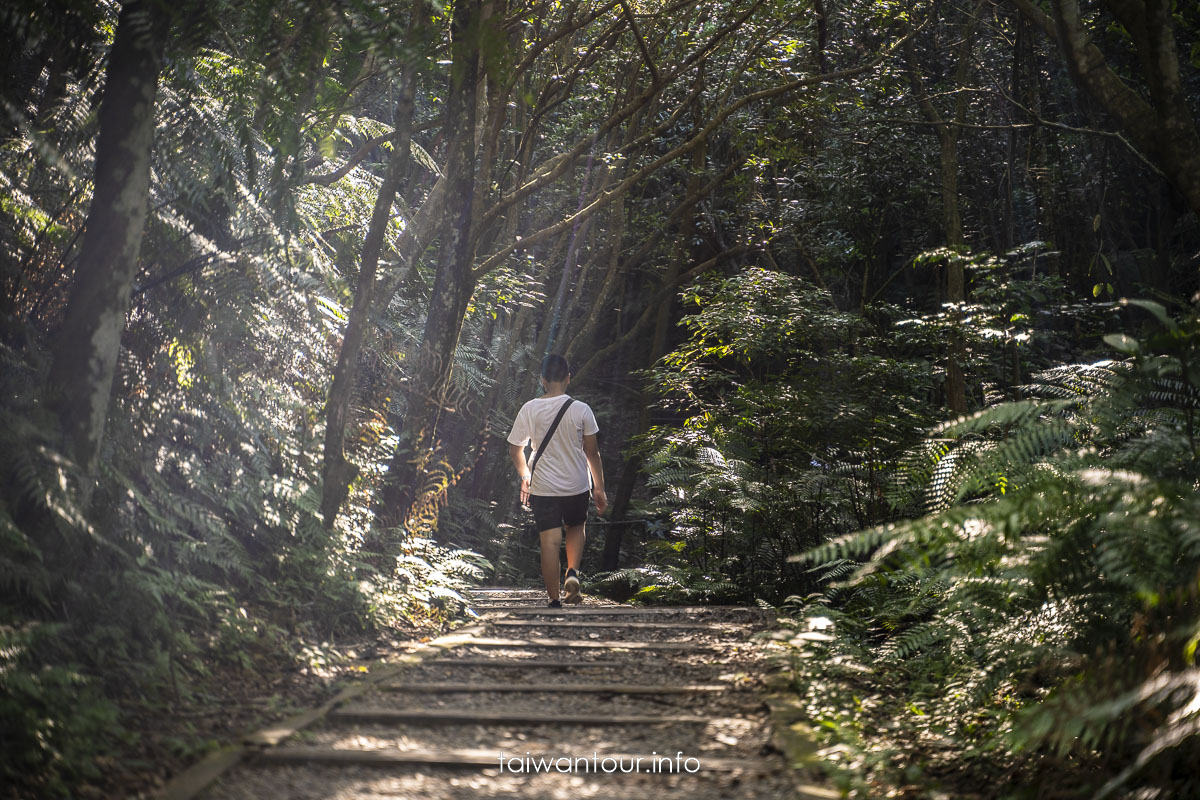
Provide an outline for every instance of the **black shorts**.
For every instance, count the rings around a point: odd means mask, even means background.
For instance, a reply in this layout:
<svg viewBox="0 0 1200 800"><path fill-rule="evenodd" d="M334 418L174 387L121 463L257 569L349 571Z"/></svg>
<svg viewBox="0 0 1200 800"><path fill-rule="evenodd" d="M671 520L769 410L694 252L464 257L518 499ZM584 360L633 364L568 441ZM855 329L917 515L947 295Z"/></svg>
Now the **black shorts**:
<svg viewBox="0 0 1200 800"><path fill-rule="evenodd" d="M586 523L590 494L588 490L577 495L569 496L530 496L530 505L534 515L536 527L539 532L567 526L580 525Z"/></svg>

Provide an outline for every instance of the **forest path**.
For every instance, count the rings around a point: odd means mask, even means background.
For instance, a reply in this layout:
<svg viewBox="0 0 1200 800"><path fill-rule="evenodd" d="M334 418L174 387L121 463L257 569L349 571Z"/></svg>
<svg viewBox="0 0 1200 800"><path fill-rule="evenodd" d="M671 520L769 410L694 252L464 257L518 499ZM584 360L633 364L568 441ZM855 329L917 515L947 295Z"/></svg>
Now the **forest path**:
<svg viewBox="0 0 1200 800"><path fill-rule="evenodd" d="M328 713L323 720L230 771L203 796L209 800L358 800L368 798L419 798L442 800L505 796L519 798L740 798L796 797L794 775L771 745L771 719L763 694L767 667L762 646L748 640L753 631L767 627L770 617L754 607L633 608L586 597L583 605L557 610L544 607L544 592L520 589L480 589L472 595L482 623L435 659L425 660Z"/></svg>

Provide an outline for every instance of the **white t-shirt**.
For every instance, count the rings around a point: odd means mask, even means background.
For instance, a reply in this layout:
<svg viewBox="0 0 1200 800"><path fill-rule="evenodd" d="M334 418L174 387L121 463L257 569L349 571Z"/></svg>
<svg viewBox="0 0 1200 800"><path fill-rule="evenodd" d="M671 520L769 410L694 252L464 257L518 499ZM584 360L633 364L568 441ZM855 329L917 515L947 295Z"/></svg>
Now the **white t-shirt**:
<svg viewBox="0 0 1200 800"><path fill-rule="evenodd" d="M544 453L537 463L531 483L530 494L542 496L568 496L582 494L590 489L590 476L583 446L583 436L598 433L598 426L590 406L576 399L567 409ZM507 441L511 444L521 446L532 444L535 450L530 455L530 462L563 404L567 402L568 395L534 398L524 404L517 415Z"/></svg>

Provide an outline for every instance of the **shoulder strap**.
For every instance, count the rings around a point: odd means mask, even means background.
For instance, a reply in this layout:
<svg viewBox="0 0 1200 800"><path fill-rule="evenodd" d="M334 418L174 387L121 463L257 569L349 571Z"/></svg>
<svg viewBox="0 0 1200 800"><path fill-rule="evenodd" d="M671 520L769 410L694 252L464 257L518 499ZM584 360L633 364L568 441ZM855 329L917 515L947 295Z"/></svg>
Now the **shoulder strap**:
<svg viewBox="0 0 1200 800"><path fill-rule="evenodd" d="M530 477L531 481L536 466L557 428L568 407L574 402L574 398L568 398L566 402L562 405L543 439L530 465Z"/></svg>

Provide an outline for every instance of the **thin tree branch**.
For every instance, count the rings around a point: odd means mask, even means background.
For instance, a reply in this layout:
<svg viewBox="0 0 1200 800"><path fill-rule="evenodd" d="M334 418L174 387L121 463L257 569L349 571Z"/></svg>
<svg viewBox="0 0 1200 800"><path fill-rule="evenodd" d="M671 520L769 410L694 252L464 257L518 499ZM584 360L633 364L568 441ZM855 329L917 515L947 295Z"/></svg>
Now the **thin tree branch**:
<svg viewBox="0 0 1200 800"><path fill-rule="evenodd" d="M789 93L803 87L852 77L875 68L915 33L914 29L889 49L861 65L836 72L807 77L756 92L739 99L718 112L700 132L642 168L578 212L531 235L515 241L488 257L473 273L476 280L494 269L511 253L542 241L570 227L577 219L586 218L622 194L639 181L698 146L730 116L747 105Z"/></svg>
<svg viewBox="0 0 1200 800"><path fill-rule="evenodd" d="M954 121L944 121L934 122L927 120L918 120L899 118L875 118L868 123L900 125L933 126L944 125L962 129L993 130L1007 130L1034 127L1034 123L986 124L961 123Z"/></svg>
<svg viewBox="0 0 1200 800"><path fill-rule="evenodd" d="M510 73L507 80L502 88L502 93L507 95L525 72L547 48L557 41L585 27L608 12L617 5L617 0L611 0L573 23L568 20L559 30L553 33L550 37L535 44L518 65Z"/></svg>
<svg viewBox="0 0 1200 800"><path fill-rule="evenodd" d="M550 159L524 184L491 207L484 215L479 229L485 229L506 209L564 174L590 146L594 136L600 138L635 113L677 77L708 56L719 43L742 24L766 0L755 0L746 11L715 33L704 46L699 48L682 61L665 79L662 86L651 86L620 110L602 123L593 134L582 138L569 150Z"/></svg>
<svg viewBox="0 0 1200 800"><path fill-rule="evenodd" d="M1119 132L1079 127L1044 119L1034 111L1008 95L1003 89L998 89L999 93L1009 102L1024 113L1038 125L1074 133L1114 138L1127 148L1136 158L1157 175L1166 177L1164 172L1156 165L1138 148Z"/></svg>
<svg viewBox="0 0 1200 800"><path fill-rule="evenodd" d="M685 213L696 206L701 200L710 194L746 162L742 160L732 162L728 167L706 184L687 197L675 207L664 222L656 228L655 232L644 239L635 251L627 258L617 264L613 273L627 273L636 268L666 234L670 227L674 223ZM595 326L596 320L592 319L571 339L566 353L573 353L586 341L583 337L590 335ZM617 257L615 249L620 247L618 242L613 245L614 249L613 259Z"/></svg>
<svg viewBox="0 0 1200 800"><path fill-rule="evenodd" d="M639 48L642 54L646 64L650 71L652 76L654 85L660 84L661 78L657 67L648 49L640 29L626 0L619 0L620 5L629 23Z"/></svg>
<svg viewBox="0 0 1200 800"><path fill-rule="evenodd" d="M751 248L747 245L739 245L722 252L686 271L680 274L672 281L660 287L648 301L645 309L631 328L607 346L597 351L579 368L574 372L572 379L578 383L592 368L642 334L656 316L662 303L666 302L671 292L685 281L704 273L723 260L741 255Z"/></svg>
<svg viewBox="0 0 1200 800"><path fill-rule="evenodd" d="M591 44L586 52L576 60L567 79L554 78L543 89L534 106L533 111L520 141L515 150L519 155L538 132L541 121L547 114L569 99L571 89L585 71L596 62L603 53L602 48L621 34L620 22L612 24ZM506 176L511 167L511 163L505 171ZM559 98L551 102L554 97Z"/></svg>
<svg viewBox="0 0 1200 800"><path fill-rule="evenodd" d="M671 113L666 119L634 140L623 146L616 152L620 154L627 154L658 138L662 132L674 126L680 117L689 109L701 92L704 87L702 75L698 74L697 78L687 96Z"/></svg>
<svg viewBox="0 0 1200 800"><path fill-rule="evenodd" d="M299 185L312 185L329 186L336 182L346 175L369 155L372 150L388 141L394 134L390 131L378 136L368 139L361 144L342 166L329 173L311 176ZM435 118L411 127L414 133L429 129L435 126L439 120Z"/></svg>

